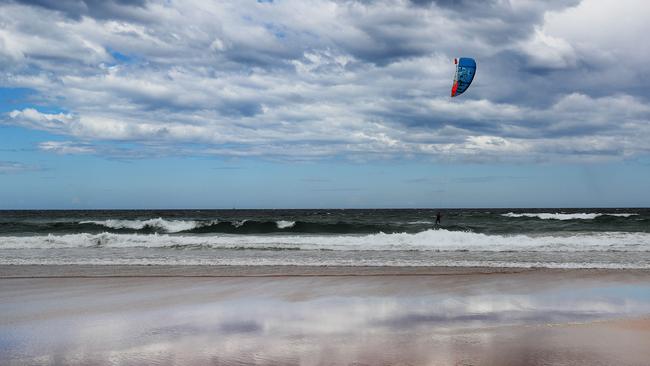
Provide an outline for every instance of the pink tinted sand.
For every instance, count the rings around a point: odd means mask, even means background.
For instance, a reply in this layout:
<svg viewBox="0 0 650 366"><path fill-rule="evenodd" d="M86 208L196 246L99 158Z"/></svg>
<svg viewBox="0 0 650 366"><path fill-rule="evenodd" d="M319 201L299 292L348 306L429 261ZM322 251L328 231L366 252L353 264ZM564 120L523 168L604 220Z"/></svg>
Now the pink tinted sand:
<svg viewBox="0 0 650 366"><path fill-rule="evenodd" d="M169 365L200 364L229 365L553 365L647 365L650 357L650 272L641 271L565 270L512 270L421 268L393 268L271 267L267 268L113 267L64 268L0 266L0 364L62 364L73 365L150 364Z"/></svg>

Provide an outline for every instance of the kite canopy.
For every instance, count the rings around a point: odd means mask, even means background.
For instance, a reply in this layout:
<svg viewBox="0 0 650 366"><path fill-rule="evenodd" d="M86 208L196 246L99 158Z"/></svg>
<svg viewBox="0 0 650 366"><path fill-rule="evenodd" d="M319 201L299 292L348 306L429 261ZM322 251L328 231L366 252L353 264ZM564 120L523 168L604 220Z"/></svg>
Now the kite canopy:
<svg viewBox="0 0 650 366"><path fill-rule="evenodd" d="M464 58L456 59L454 61L457 65L453 86L451 92L451 97L457 96L465 92L472 82L476 71L476 63L474 59L470 58Z"/></svg>

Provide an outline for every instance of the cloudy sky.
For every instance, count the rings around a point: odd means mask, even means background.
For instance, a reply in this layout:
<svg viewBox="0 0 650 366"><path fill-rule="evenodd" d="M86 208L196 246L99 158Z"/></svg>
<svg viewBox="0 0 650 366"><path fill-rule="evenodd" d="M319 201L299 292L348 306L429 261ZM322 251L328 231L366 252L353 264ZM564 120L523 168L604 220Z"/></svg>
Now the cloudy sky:
<svg viewBox="0 0 650 366"><path fill-rule="evenodd" d="M497 207L650 206L650 27L646 19L650 6L644 0L442 0L328 1L324 0L254 1L0 0L0 208L355 207ZM479 68L472 87L460 97L449 98L454 69L453 58L461 56L475 57Z"/></svg>

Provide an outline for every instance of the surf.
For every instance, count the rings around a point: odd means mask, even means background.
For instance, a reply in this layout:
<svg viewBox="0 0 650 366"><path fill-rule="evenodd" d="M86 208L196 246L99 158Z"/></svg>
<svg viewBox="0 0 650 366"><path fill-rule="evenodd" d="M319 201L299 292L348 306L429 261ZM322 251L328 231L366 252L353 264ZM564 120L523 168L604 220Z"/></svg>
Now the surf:
<svg viewBox="0 0 650 366"><path fill-rule="evenodd" d="M314 250L352 251L442 251L535 252L632 251L650 251L650 233L601 232L597 233L561 233L550 235L496 235L439 229L434 229L416 233L383 233L360 235L191 235L149 234L121 234L105 232L98 234L87 233L37 236L4 236L0 242L0 249L22 249L93 248L146 248L177 249L190 248L239 249Z"/></svg>

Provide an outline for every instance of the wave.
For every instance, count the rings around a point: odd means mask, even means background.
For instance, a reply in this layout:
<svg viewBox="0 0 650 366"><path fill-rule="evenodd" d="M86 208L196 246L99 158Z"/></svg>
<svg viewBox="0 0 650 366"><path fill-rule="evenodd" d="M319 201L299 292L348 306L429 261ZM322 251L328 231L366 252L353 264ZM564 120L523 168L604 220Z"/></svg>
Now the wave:
<svg viewBox="0 0 650 366"><path fill-rule="evenodd" d="M80 224L91 224L100 225L112 229L128 229L136 231L148 229L165 233L198 232L224 232L243 231L242 228L256 226L274 226L269 222L263 222L248 220L223 221L215 220L200 221L192 220L167 220L160 218L155 219L141 220L118 220L84 221L78 223ZM291 228L295 225L295 221L280 220L274 222L275 228L280 229L284 229Z"/></svg>
<svg viewBox="0 0 650 366"><path fill-rule="evenodd" d="M281 220L280 221L276 221L277 228L279 229L283 229L290 228L294 226L295 226L295 221L291 221Z"/></svg>
<svg viewBox="0 0 650 366"><path fill-rule="evenodd" d="M167 220L160 218L156 219L140 220L118 220L114 219L110 220L94 221L82 221L78 224L92 224L114 229L122 229L141 230L146 228L159 229L168 233L176 233L191 230L196 228L213 224L219 221L203 221Z"/></svg>
<svg viewBox="0 0 650 366"><path fill-rule="evenodd" d="M510 251L531 252L570 252L601 251L646 252L650 251L650 233L608 232L565 235L490 235L468 232L440 230L429 230L413 234L406 233L357 235L209 235L127 234L106 233L96 234L78 234L35 236L10 236L0 237L0 249L42 249L102 247L113 248L133 248L137 247L152 248L191 249L198 248L276 250L323 250L346 251L469 251L506 252Z"/></svg>
<svg viewBox="0 0 650 366"><path fill-rule="evenodd" d="M167 233L171 233L188 232L197 229L214 226L215 227L221 224L229 225L235 228L241 228L248 224L248 226L256 224L260 224L260 222L252 221L246 219L237 221L228 222L228 221L221 222L218 220L200 221L190 220L192 221L178 220L167 220L160 218L155 219L141 220L113 220L91 221L83 221L78 224L92 224L99 225L114 229L123 229L140 230L148 228L153 229L158 229ZM285 229L293 227L296 221L279 220L274 222L277 229Z"/></svg>
<svg viewBox="0 0 650 366"><path fill-rule="evenodd" d="M276 220L262 221L245 219L239 220L174 220L159 218L153 219L118 219L75 221L25 222L8 222L0 223L0 232L5 235L14 233L19 234L67 234L80 233L99 234L103 232L120 233L132 233L149 234L153 233L166 234L205 234L209 233L220 234L261 234L290 232L294 233L347 234L363 234L385 232L391 233L402 232L414 232L433 227L427 222L422 221L420 226L402 223L369 223L347 222L317 222L286 220Z"/></svg>
<svg viewBox="0 0 650 366"><path fill-rule="evenodd" d="M591 220L602 216L625 217L623 218L639 215L635 213L571 213L567 214L561 213L517 213L509 212L500 216L519 218L523 217L532 218L537 218L545 220L573 220L577 219L586 220Z"/></svg>

